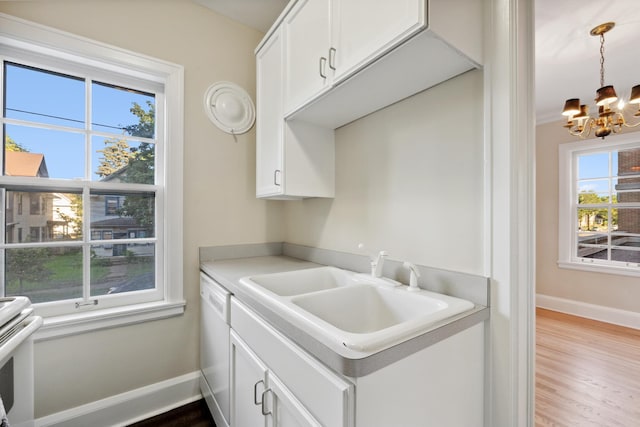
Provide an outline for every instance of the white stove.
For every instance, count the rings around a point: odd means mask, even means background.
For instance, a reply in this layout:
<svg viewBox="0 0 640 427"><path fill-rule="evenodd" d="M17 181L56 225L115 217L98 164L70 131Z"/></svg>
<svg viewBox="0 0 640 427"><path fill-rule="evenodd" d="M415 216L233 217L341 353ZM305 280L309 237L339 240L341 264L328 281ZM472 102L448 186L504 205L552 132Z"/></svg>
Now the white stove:
<svg viewBox="0 0 640 427"><path fill-rule="evenodd" d="M34 385L33 362L33 344L32 335L42 324L42 317L34 315L29 299L25 297L7 297L0 299L0 396L3 405L0 409L0 415L6 414L7 420L12 427L30 427L34 425Z"/></svg>

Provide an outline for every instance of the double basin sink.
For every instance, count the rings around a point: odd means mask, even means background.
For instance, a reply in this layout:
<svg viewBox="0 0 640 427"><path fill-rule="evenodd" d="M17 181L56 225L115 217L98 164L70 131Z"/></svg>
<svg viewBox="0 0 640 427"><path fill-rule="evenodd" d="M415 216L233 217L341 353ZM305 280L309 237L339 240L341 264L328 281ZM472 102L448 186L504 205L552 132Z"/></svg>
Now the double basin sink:
<svg viewBox="0 0 640 427"><path fill-rule="evenodd" d="M474 304L469 301L424 290L410 292L407 287L395 281L332 267L319 267L307 269L245 277L240 280L240 287L255 299L311 335L333 347L344 348L360 353L373 353L384 349L428 331L441 321L474 308Z"/></svg>

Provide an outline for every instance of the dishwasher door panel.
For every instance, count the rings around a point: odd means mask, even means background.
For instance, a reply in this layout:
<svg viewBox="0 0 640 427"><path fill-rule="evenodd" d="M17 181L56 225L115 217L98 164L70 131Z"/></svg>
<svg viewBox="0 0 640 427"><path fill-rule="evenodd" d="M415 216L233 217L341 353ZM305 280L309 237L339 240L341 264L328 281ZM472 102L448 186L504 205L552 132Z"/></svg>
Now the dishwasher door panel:
<svg viewBox="0 0 640 427"><path fill-rule="evenodd" d="M218 418L220 414L215 414L216 410L219 411L228 425L230 408L229 371L229 344L230 330L228 319L230 293L218 285L210 278L201 274L201 323L200 346L201 371L213 395L217 408L211 408L214 419L220 425Z"/></svg>

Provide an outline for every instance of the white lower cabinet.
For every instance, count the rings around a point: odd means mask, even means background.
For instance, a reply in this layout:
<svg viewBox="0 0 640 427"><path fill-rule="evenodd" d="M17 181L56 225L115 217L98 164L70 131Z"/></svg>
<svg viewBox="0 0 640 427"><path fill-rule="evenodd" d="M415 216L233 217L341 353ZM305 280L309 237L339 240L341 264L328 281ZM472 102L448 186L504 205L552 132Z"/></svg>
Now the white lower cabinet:
<svg viewBox="0 0 640 427"><path fill-rule="evenodd" d="M231 301L231 427L315 426L336 427L484 427L484 323L479 323L364 376L356 378L346 377L331 370L276 330L248 307L232 296Z"/></svg>
<svg viewBox="0 0 640 427"><path fill-rule="evenodd" d="M354 427L354 387L352 383L342 378L315 359L274 329L236 299L232 297L231 368L231 422L233 427L276 426L315 426ZM259 422L256 413L262 417Z"/></svg>
<svg viewBox="0 0 640 427"><path fill-rule="evenodd" d="M231 378L232 402L232 425L240 427L264 426L273 427L320 427L321 425L295 397L279 379L263 363L233 331L231 337L231 364L232 374Z"/></svg>
<svg viewBox="0 0 640 427"><path fill-rule="evenodd" d="M264 365L232 331L230 335L230 367L231 373L230 378L231 400L231 426L266 426L266 419L262 412L263 408L261 404L262 393L266 390L267 369Z"/></svg>

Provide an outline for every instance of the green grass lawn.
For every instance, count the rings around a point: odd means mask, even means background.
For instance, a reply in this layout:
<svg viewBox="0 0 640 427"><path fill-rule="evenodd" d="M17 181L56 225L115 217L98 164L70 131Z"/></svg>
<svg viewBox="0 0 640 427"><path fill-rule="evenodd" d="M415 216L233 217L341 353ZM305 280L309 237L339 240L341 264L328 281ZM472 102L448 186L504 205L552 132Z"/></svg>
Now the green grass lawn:
<svg viewBox="0 0 640 427"><path fill-rule="evenodd" d="M35 278L19 280L16 272L7 271L7 295L27 295L33 303L82 297L82 251L78 249L61 254L50 251L44 252L40 249L21 249L20 253L15 252L9 256L25 257L19 265L26 273L22 276L40 276ZM91 272L92 294L105 294L109 288L118 282L153 270L153 263L136 260L132 262L124 262L122 276L114 278L116 283L107 279L113 272L116 264L120 263L124 260L105 259L100 262L91 262ZM34 269L38 270L40 274L33 273ZM47 260L40 262L42 258Z"/></svg>

